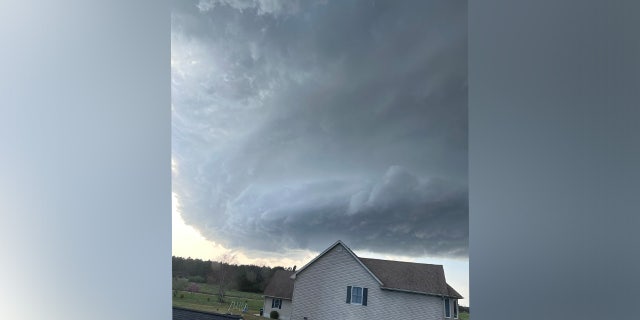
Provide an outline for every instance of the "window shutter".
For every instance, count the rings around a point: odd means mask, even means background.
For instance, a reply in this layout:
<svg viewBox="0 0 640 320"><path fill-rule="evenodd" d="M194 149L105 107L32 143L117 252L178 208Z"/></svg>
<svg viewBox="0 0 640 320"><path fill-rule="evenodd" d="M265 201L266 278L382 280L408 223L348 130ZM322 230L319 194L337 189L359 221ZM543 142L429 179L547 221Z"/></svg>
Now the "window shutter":
<svg viewBox="0 0 640 320"><path fill-rule="evenodd" d="M282 304L282 300L280 298L279 301L278 309L281 309Z"/></svg>
<svg viewBox="0 0 640 320"><path fill-rule="evenodd" d="M352 287L351 286L347 286L347 293L346 302L348 305L351 301L351 291Z"/></svg>
<svg viewBox="0 0 640 320"><path fill-rule="evenodd" d="M363 306L367 306L367 298L368 288L363 288L363 295L362 304Z"/></svg>
<svg viewBox="0 0 640 320"><path fill-rule="evenodd" d="M445 298L444 301L445 316L446 318L450 318L451 316L451 311L450 300L449 298Z"/></svg>
<svg viewBox="0 0 640 320"><path fill-rule="evenodd" d="M275 304L275 300L276 299L272 298L272 303L271 308L274 308Z"/></svg>
<svg viewBox="0 0 640 320"><path fill-rule="evenodd" d="M458 300L456 299L452 300L454 301L453 308L454 318L458 319Z"/></svg>

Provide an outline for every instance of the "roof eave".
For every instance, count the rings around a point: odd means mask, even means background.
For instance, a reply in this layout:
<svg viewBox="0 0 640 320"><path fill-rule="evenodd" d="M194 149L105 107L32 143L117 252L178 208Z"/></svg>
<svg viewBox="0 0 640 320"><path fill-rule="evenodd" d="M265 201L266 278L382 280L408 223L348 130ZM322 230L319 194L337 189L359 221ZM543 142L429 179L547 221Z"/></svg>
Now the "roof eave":
<svg viewBox="0 0 640 320"><path fill-rule="evenodd" d="M267 294L263 295L263 297L277 298L278 299L292 300L292 298L290 297L284 297L272 295L265 295Z"/></svg>
<svg viewBox="0 0 640 320"><path fill-rule="evenodd" d="M463 297L462 296L458 297L448 295L444 295L439 293L431 293L419 291L410 290L395 288L393 288L381 286L380 289L385 290L402 292L409 293L417 294L434 296L443 297L454 298L459 299L463 299Z"/></svg>

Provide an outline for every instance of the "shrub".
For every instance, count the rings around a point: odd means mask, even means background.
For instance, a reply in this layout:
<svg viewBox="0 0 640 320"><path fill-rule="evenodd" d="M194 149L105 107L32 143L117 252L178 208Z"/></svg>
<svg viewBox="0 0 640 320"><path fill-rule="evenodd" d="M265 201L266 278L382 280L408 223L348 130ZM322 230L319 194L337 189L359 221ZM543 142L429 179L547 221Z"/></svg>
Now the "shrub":
<svg viewBox="0 0 640 320"><path fill-rule="evenodd" d="M184 290L188 284L188 280L184 278L173 278L172 284L172 288L176 290Z"/></svg>
<svg viewBox="0 0 640 320"><path fill-rule="evenodd" d="M270 313L270 318L273 319L279 319L279 314L276 310L272 310Z"/></svg>
<svg viewBox="0 0 640 320"><path fill-rule="evenodd" d="M180 294L180 297L181 299L184 298L184 294Z"/></svg>

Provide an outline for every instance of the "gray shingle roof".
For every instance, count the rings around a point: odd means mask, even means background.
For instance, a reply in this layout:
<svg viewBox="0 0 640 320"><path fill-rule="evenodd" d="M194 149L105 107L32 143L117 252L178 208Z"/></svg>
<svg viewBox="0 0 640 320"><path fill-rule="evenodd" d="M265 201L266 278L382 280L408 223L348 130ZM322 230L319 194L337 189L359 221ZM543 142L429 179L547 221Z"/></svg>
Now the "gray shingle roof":
<svg viewBox="0 0 640 320"><path fill-rule="evenodd" d="M383 284L382 287L386 289L393 289L412 292L446 296L461 299L464 298L446 283L443 267L439 265L406 262L364 258L357 257Z"/></svg>
<svg viewBox="0 0 640 320"><path fill-rule="evenodd" d="M216 313L199 311L177 307L173 306L172 319L175 320L235 320L244 319L239 315L228 315Z"/></svg>
<svg viewBox="0 0 640 320"><path fill-rule="evenodd" d="M449 285L447 283L447 287L450 298L451 297L459 299L463 299L463 296L460 294L454 289Z"/></svg>
<svg viewBox="0 0 640 320"><path fill-rule="evenodd" d="M270 281L264 291L264 295L267 296L288 299L292 299L294 280L290 278L294 273L293 271L277 270L272 277Z"/></svg>

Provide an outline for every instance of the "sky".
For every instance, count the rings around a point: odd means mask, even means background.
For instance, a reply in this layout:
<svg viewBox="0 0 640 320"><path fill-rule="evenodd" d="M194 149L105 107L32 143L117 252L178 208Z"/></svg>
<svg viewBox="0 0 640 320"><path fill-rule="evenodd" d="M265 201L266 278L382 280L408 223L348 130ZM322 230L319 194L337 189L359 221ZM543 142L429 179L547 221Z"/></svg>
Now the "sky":
<svg viewBox="0 0 640 320"><path fill-rule="evenodd" d="M196 0L173 2L171 18L172 121L173 255L211 259L232 251L239 262L300 267L340 238L359 256L444 265L447 281L467 298L460 303L468 306L468 286L467 27L467 1L361 1Z"/></svg>

